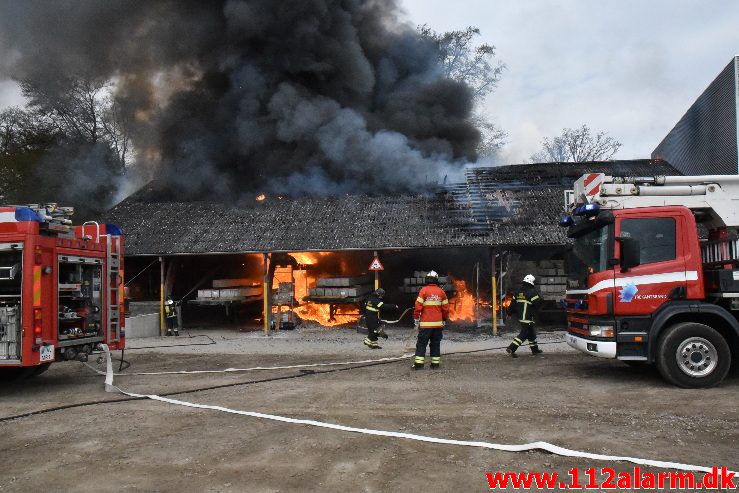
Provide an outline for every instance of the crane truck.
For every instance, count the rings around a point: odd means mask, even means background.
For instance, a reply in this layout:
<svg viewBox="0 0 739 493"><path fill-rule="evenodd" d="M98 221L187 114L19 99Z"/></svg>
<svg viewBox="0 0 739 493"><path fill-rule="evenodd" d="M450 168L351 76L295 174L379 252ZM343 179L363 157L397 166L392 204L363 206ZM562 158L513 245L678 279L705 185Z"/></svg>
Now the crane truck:
<svg viewBox="0 0 739 493"><path fill-rule="evenodd" d="M32 204L25 206L0 206L0 379L20 376L29 377L41 374L55 361L83 360L103 342L113 349L123 349L125 345L125 331L123 313L123 235L116 225L87 222L80 226L72 226L73 208L58 207L54 204Z"/></svg>
<svg viewBox="0 0 739 493"><path fill-rule="evenodd" d="M739 359L739 235L739 176L718 175L696 176L614 177L599 172L581 176L564 196L568 215L559 220L573 242L567 258L567 287L565 301L567 312L567 344L595 357L619 359L632 366L655 364L663 378L675 385L686 388L710 387L720 383Z"/></svg>

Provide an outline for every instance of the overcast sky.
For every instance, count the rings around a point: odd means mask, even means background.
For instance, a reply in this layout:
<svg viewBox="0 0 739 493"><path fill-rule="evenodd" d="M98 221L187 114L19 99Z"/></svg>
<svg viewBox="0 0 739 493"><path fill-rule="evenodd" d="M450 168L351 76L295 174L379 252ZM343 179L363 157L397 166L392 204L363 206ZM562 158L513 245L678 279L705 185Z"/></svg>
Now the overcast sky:
<svg viewBox="0 0 739 493"><path fill-rule="evenodd" d="M542 137L557 135L564 128L587 124L594 130L605 130L624 144L616 159L647 158L707 86L739 52L739 0L625 0L607 1L585 0L401 0L413 24L426 24L438 31L456 30L471 25L481 28L482 40L496 46L498 57L508 66L497 90L487 101L485 113L509 134L509 142L500 158L504 164L521 162L537 150Z"/></svg>

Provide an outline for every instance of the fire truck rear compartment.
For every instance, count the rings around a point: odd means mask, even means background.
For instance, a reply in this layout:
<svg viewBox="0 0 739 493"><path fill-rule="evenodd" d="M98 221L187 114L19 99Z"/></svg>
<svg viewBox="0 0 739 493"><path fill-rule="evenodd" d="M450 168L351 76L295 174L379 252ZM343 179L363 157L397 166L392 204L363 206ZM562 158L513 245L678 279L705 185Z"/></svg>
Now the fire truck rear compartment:
<svg viewBox="0 0 739 493"><path fill-rule="evenodd" d="M22 254L22 244L15 243L13 244L0 244L0 364L6 363L19 363L21 356L21 320Z"/></svg>
<svg viewBox="0 0 739 493"><path fill-rule="evenodd" d="M103 340L102 307L103 300L102 291L102 260L98 258L66 256L59 258L58 273L58 301L59 311L58 338L61 356L67 360L80 359L84 360L97 344Z"/></svg>

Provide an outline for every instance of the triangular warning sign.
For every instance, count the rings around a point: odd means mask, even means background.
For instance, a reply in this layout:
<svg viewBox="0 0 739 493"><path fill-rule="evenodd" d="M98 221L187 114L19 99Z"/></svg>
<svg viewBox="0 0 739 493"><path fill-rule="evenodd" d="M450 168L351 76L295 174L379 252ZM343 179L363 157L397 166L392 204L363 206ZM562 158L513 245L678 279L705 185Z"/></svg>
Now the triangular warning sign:
<svg viewBox="0 0 739 493"><path fill-rule="evenodd" d="M369 270L377 271L381 270L385 270L381 263L378 257L374 257L374 258L372 262L369 267Z"/></svg>

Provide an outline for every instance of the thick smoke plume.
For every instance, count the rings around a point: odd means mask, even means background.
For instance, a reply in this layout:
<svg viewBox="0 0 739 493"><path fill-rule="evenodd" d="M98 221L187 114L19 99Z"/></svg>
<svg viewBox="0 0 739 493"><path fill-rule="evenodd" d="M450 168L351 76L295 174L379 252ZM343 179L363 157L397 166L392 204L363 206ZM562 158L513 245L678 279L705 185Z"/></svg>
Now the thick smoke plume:
<svg viewBox="0 0 739 493"><path fill-rule="evenodd" d="M480 135L471 122L472 98L469 88L440 75L436 46L397 20L399 11L394 0L240 0L102 1L98 0L18 1L0 1L0 75L42 83L76 75L114 81L116 99L124 110L127 127L137 151L136 165L166 184L173 197L232 199L261 190L283 194L376 193L419 191L465 161L472 160Z"/></svg>

